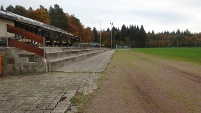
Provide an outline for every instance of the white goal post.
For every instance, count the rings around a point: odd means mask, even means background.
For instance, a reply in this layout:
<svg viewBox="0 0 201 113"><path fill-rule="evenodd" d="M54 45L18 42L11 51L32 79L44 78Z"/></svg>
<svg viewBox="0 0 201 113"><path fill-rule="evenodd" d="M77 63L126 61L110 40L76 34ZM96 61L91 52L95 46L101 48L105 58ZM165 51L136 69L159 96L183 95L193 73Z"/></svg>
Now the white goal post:
<svg viewBox="0 0 201 113"><path fill-rule="evenodd" d="M131 45L126 45L122 46L120 45L116 45L116 50L124 50L131 49Z"/></svg>

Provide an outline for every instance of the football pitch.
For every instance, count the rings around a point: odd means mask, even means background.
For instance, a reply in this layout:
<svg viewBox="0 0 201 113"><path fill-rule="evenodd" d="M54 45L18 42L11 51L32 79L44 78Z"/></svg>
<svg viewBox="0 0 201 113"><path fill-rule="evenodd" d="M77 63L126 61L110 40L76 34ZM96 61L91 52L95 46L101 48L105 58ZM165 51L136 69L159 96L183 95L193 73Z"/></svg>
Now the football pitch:
<svg viewBox="0 0 201 113"><path fill-rule="evenodd" d="M175 60L179 60L190 61L195 62L201 64L201 48L199 47L195 48L191 47L193 48L136 48L132 49L132 51L141 52L153 55L161 56L162 57L170 58Z"/></svg>

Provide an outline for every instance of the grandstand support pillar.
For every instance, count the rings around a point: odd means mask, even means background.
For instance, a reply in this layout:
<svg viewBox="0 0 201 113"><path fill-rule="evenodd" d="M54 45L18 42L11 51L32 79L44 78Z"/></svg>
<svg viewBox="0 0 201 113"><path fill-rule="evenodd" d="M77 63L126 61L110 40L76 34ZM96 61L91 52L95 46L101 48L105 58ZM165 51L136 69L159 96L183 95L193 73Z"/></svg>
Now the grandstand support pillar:
<svg viewBox="0 0 201 113"><path fill-rule="evenodd" d="M62 45L63 43L63 35L59 35L58 39L59 37L59 42L58 46L60 47L64 46Z"/></svg>
<svg viewBox="0 0 201 113"><path fill-rule="evenodd" d="M67 36L64 36L64 46L68 46L67 43Z"/></svg>
<svg viewBox="0 0 201 113"><path fill-rule="evenodd" d="M8 47L8 43L7 30L7 23L5 21L5 26L6 32L5 30L6 35L5 33L6 39L6 47Z"/></svg>
<svg viewBox="0 0 201 113"><path fill-rule="evenodd" d="M46 74L48 72L47 65L46 58L45 45L45 41L46 43L45 38L44 36L43 39L43 52L44 56L43 59L44 57L45 70Z"/></svg>
<svg viewBox="0 0 201 113"><path fill-rule="evenodd" d="M53 42L54 38L53 40L53 35L54 34L50 33L50 46L53 47Z"/></svg>

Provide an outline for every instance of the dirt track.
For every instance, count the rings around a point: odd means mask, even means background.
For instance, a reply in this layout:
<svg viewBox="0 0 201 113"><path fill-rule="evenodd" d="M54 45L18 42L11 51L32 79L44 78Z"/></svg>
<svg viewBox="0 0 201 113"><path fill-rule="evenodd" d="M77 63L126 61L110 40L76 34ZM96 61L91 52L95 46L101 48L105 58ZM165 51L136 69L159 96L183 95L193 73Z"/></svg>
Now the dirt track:
<svg viewBox="0 0 201 113"><path fill-rule="evenodd" d="M190 112L199 113L201 110L201 66L196 64L185 62L174 61L140 53L135 52L131 51L117 51L105 71L105 74L100 82L99 87L91 101L90 105L86 108L85 112L88 113L192 113Z"/></svg>

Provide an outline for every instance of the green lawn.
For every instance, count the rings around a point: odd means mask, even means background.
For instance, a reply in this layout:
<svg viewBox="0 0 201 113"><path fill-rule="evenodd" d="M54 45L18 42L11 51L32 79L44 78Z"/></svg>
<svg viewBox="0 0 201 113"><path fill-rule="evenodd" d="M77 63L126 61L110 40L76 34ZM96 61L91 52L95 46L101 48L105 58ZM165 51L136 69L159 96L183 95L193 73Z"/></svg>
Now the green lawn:
<svg viewBox="0 0 201 113"><path fill-rule="evenodd" d="M181 60L190 61L196 62L201 64L201 48L135 48L131 50L138 52L141 52L154 55L165 57L177 60Z"/></svg>

